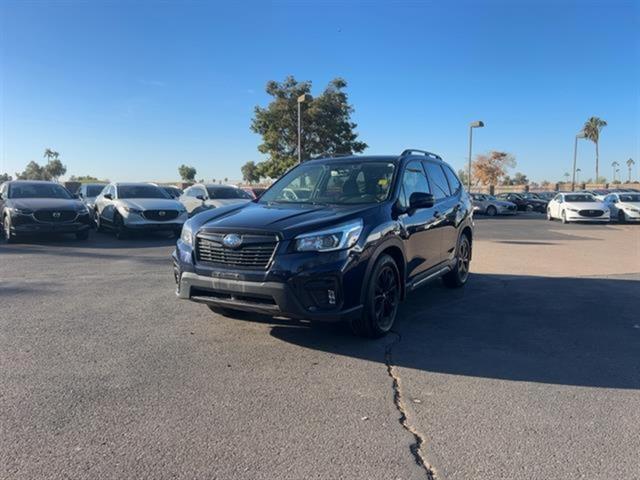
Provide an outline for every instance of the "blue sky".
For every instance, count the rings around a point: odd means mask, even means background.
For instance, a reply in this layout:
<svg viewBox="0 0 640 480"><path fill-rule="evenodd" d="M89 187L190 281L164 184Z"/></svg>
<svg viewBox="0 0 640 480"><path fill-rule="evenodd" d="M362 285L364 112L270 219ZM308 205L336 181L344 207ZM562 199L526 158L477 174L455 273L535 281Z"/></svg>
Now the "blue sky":
<svg viewBox="0 0 640 480"><path fill-rule="evenodd" d="M571 166L574 136L588 116L597 115L609 122L601 138L601 173L611 177L611 163L632 157L640 164L640 1L575 2L571 1L379 2L215 2L36 1L0 0L1 91L0 172L15 173L31 160L41 161L45 146L59 150L70 174L90 174L115 180L175 180L181 162L197 167L198 177L240 179L240 167L245 161L262 159L256 148L261 139L248 129L254 107L269 102L263 88L268 80L281 80L290 73L300 80L312 80L317 93L336 75L346 79L360 138L369 144L368 154L398 153L406 147L423 148L442 154L457 170L466 162L469 122L480 118L488 125L474 136L474 153L503 149L516 156L518 170L537 180L558 180ZM583 178L594 175L594 147L583 141L578 151Z"/></svg>

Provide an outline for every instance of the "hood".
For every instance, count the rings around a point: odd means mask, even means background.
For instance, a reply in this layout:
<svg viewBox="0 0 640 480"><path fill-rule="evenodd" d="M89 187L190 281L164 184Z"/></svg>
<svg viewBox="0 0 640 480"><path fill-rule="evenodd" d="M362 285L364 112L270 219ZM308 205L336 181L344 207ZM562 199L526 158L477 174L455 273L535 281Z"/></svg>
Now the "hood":
<svg viewBox="0 0 640 480"><path fill-rule="evenodd" d="M621 202L616 205L618 209L619 208L629 208L640 209L640 202Z"/></svg>
<svg viewBox="0 0 640 480"><path fill-rule="evenodd" d="M143 210L185 210L182 204L176 200L170 199L159 199L118 199L117 201L118 205L126 206L134 209Z"/></svg>
<svg viewBox="0 0 640 480"><path fill-rule="evenodd" d="M83 208L84 206L80 200L74 199L41 198L22 198L20 199L9 199L13 207L21 209L42 210L40 209L51 210L78 210Z"/></svg>
<svg viewBox="0 0 640 480"><path fill-rule="evenodd" d="M322 228L345 222L353 218L361 217L381 206L377 204L345 206L307 205L300 204L284 205L270 205L251 202L246 204L229 206L207 211L192 218L195 223L205 229L231 231L235 232L260 231L279 233L285 238L290 238L302 232L307 232L317 228Z"/></svg>
<svg viewBox="0 0 640 480"><path fill-rule="evenodd" d="M605 210L607 209L602 202L566 202L563 204L567 208L571 208L579 210Z"/></svg>
<svg viewBox="0 0 640 480"><path fill-rule="evenodd" d="M212 199L207 201L207 203L215 206L216 207L221 207L229 205L242 204L247 203L251 200L249 199L236 198L234 199Z"/></svg>

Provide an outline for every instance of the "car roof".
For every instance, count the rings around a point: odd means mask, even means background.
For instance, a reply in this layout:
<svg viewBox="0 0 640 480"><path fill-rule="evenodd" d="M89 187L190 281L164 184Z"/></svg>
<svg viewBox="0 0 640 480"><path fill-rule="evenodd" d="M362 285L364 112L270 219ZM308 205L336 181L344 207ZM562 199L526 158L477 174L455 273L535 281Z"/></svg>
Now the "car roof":
<svg viewBox="0 0 640 480"><path fill-rule="evenodd" d="M18 179L14 180L10 180L5 183L12 184L16 183L25 184L54 184L62 186L64 186L56 182L45 180L21 180Z"/></svg>
<svg viewBox="0 0 640 480"><path fill-rule="evenodd" d="M195 184L192 186L203 186L208 189L210 188L215 189L238 189L238 187L232 185L222 184Z"/></svg>
<svg viewBox="0 0 640 480"><path fill-rule="evenodd" d="M328 163L355 162L382 162L397 163L402 157L398 156L382 155L368 155L364 156L352 155L344 155L346 156L328 157L323 157L304 161L305 164Z"/></svg>
<svg viewBox="0 0 640 480"><path fill-rule="evenodd" d="M123 186L151 186L158 187L158 186L152 183L146 182L115 182L112 184L118 187Z"/></svg>

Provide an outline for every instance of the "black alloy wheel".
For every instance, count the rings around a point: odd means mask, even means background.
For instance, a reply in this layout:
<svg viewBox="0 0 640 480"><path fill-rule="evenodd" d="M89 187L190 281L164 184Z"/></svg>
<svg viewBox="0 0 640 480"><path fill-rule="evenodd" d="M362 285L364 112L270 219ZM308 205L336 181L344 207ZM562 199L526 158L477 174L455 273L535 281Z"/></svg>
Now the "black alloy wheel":
<svg viewBox="0 0 640 480"><path fill-rule="evenodd" d="M400 276L398 268L392 257L388 255L382 255L376 262L369 281L365 286L364 308L362 314L352 320L351 325L352 329L356 335L373 338L380 338L390 331L394 324L400 302L401 290Z"/></svg>
<svg viewBox="0 0 640 480"><path fill-rule="evenodd" d="M442 277L444 285L451 288L457 288L463 286L468 280L470 270L471 252L471 244L467 235L463 234L460 238L458 245L456 256L456 262L453 269Z"/></svg>
<svg viewBox="0 0 640 480"><path fill-rule="evenodd" d="M114 225L115 235L117 239L121 240L126 238L128 233L126 228L122 216L116 213L113 221Z"/></svg>

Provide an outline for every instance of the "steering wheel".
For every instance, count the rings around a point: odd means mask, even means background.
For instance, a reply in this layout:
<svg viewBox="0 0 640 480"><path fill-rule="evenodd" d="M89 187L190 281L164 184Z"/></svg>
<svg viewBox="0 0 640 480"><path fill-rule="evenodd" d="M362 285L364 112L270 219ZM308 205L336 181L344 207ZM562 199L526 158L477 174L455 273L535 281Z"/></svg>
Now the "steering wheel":
<svg viewBox="0 0 640 480"><path fill-rule="evenodd" d="M282 191L282 194L284 198L288 201L297 201L298 197L294 191L288 188Z"/></svg>

